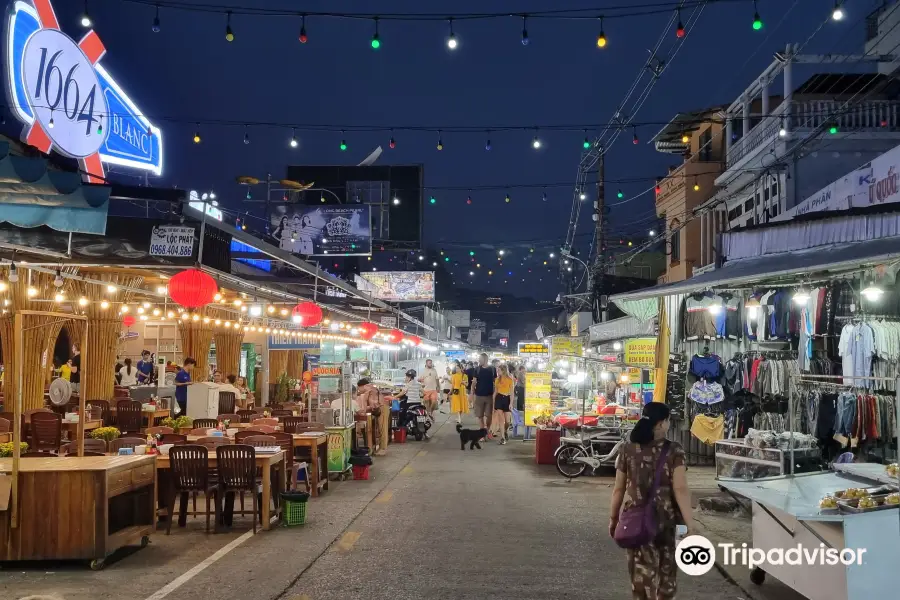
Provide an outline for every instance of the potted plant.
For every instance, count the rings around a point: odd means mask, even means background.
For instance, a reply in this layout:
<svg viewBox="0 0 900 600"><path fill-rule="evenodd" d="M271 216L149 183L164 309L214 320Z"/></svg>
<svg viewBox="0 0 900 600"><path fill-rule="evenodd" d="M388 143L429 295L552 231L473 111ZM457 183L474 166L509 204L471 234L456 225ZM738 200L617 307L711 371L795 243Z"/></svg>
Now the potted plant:
<svg viewBox="0 0 900 600"><path fill-rule="evenodd" d="M291 387L290 383L291 379L284 372L278 379L276 383L275 396L274 403L282 404L288 401L290 397L290 391Z"/></svg>
<svg viewBox="0 0 900 600"><path fill-rule="evenodd" d="M160 421L160 426L168 427L174 430L175 432L176 428L177 418L169 416L165 418Z"/></svg>
<svg viewBox="0 0 900 600"><path fill-rule="evenodd" d="M7 442L5 443L0 443L0 458L5 458L13 456L14 446L14 442ZM27 452L28 448L28 444L25 442L19 442L20 454Z"/></svg>
<svg viewBox="0 0 900 600"><path fill-rule="evenodd" d="M120 431L114 427L101 427L90 431L90 437L94 439L100 439L105 441L108 443L120 437Z"/></svg>

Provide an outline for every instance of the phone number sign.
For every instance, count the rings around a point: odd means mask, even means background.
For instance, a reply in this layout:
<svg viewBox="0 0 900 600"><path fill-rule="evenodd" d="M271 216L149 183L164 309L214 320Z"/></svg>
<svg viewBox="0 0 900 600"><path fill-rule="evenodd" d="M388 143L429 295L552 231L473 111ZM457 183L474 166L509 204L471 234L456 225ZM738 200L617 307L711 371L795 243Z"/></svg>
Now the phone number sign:
<svg viewBox="0 0 900 600"><path fill-rule="evenodd" d="M150 244L150 255L154 256L173 257L191 257L194 251L195 229L192 227L176 226L157 226L152 228Z"/></svg>

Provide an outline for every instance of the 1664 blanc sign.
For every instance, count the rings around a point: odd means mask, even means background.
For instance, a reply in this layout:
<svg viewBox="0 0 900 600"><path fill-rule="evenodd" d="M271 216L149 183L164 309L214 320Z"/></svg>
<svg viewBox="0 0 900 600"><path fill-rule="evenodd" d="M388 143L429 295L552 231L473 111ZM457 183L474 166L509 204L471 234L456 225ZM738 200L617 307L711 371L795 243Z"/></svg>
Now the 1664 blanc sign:
<svg viewBox="0 0 900 600"><path fill-rule="evenodd" d="M192 227L178 226L157 226L152 228L150 244L150 255L154 256L177 257L189 257L193 255L195 234L195 229Z"/></svg>
<svg viewBox="0 0 900 600"><path fill-rule="evenodd" d="M104 181L104 162L162 174L162 146L159 131L151 124L99 63L107 51L98 34L91 29L78 43L62 32L50 0L19 1L12 5L6 24L6 48L7 94L12 112L23 124L21 140L45 153L55 150L61 154L78 160L86 181L100 183Z"/></svg>

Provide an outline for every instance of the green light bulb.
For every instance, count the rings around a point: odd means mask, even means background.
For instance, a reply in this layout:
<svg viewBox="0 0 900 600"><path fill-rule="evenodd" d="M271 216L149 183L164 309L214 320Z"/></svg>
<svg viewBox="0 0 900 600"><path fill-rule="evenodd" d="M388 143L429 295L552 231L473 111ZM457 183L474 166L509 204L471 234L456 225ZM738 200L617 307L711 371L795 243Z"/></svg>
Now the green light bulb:
<svg viewBox="0 0 900 600"><path fill-rule="evenodd" d="M829 129L829 133L833 135L837 133L838 132L838 128L836 126L832 125Z"/></svg>
<svg viewBox="0 0 900 600"><path fill-rule="evenodd" d="M763 27L763 23L758 13L754 13L754 18L752 24L752 28L757 31L761 30Z"/></svg>
<svg viewBox="0 0 900 600"><path fill-rule="evenodd" d="M471 256L474 256L475 254L475 252L473 251L469 251L469 255Z"/></svg>
<svg viewBox="0 0 900 600"><path fill-rule="evenodd" d="M343 140L342 139L340 146L340 150L342 151L346 151L347 149L347 145L345 141Z"/></svg>
<svg viewBox="0 0 900 600"><path fill-rule="evenodd" d="M588 138L586 137L583 142L583 148L585 149L589 149L590 147L590 142Z"/></svg>
<svg viewBox="0 0 900 600"><path fill-rule="evenodd" d="M624 195L622 191L620 189L617 193L617 198L621 199L622 197L623 199Z"/></svg>
<svg viewBox="0 0 900 600"><path fill-rule="evenodd" d="M430 204L436 204L436 198L433 196L431 196L430 199Z"/></svg>
<svg viewBox="0 0 900 600"><path fill-rule="evenodd" d="M376 50L380 48L380 41L378 35L379 34L375 34L372 39L371 43L371 47Z"/></svg>
<svg viewBox="0 0 900 600"><path fill-rule="evenodd" d="M445 257L444 260L445 262L449 262L450 258L449 260L449 257Z"/></svg>

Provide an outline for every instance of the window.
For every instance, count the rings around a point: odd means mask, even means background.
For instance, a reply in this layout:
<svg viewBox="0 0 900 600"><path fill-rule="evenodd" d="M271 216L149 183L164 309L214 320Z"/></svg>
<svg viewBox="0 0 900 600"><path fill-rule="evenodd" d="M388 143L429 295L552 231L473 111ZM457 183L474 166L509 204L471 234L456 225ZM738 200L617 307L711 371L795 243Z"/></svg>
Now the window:
<svg viewBox="0 0 900 600"><path fill-rule="evenodd" d="M732 222L743 214L743 205L739 204L728 211L727 217L729 222Z"/></svg>
<svg viewBox="0 0 900 600"><path fill-rule="evenodd" d="M770 194L769 187L765 187L767 188L764 188L763 199L766 202L768 202L770 196L768 195Z"/></svg>
<svg viewBox="0 0 900 600"><path fill-rule="evenodd" d="M680 247L681 237L680 222L676 219L671 222L670 227L671 234L670 237L670 262L674 264L680 261Z"/></svg>
<svg viewBox="0 0 900 600"><path fill-rule="evenodd" d="M773 181L771 185L771 196L773 197L777 197L778 195L778 181L777 179L773 179Z"/></svg>
<svg viewBox="0 0 900 600"><path fill-rule="evenodd" d="M699 141L700 146L699 155L699 160L702 162L712 162L712 138L711 127L708 127L701 135Z"/></svg>
<svg viewBox="0 0 900 600"><path fill-rule="evenodd" d="M750 217L745 224L745 226L750 226L754 225L754 221L753 217Z"/></svg>
<svg viewBox="0 0 900 600"><path fill-rule="evenodd" d="M753 208L753 199L752 197L745 201L744 206L744 211L751 211Z"/></svg>

